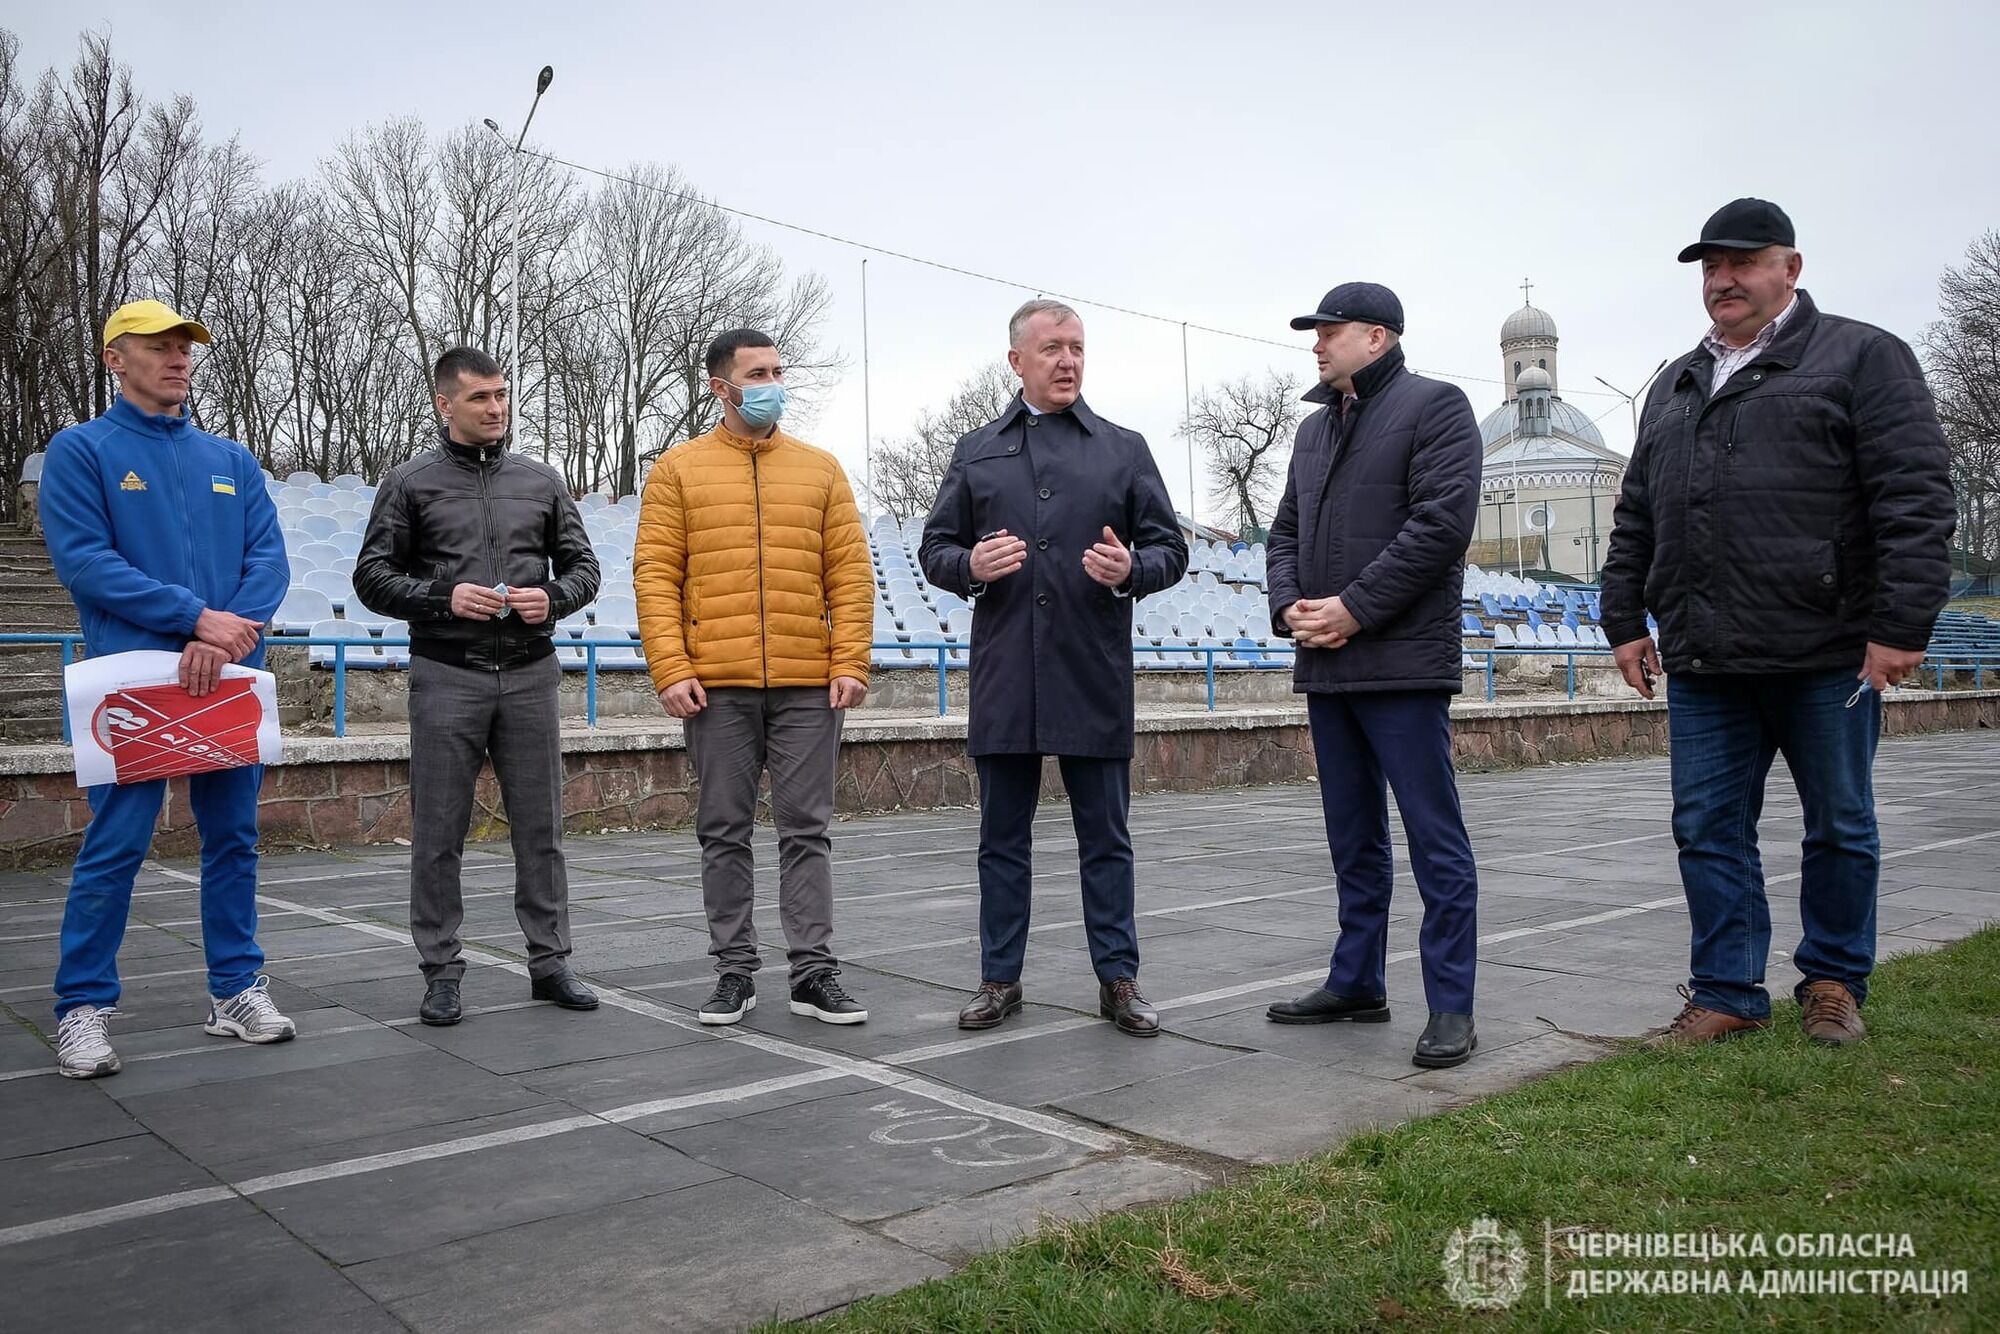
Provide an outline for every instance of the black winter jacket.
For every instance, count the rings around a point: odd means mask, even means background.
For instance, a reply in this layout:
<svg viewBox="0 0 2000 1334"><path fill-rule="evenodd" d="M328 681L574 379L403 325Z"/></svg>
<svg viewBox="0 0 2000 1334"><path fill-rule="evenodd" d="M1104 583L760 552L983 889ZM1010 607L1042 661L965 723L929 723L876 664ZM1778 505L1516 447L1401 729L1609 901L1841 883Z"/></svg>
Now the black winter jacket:
<svg viewBox="0 0 2000 1334"><path fill-rule="evenodd" d="M1300 424L1282 501L1267 543L1267 583L1274 632L1289 636L1283 613L1295 600L1337 595L1362 628L1341 649L1298 649L1294 689L1300 693L1421 690L1457 693L1462 689L1460 613L1464 559L1476 518L1483 453L1478 423L1463 390L1407 372L1399 344L1354 377L1358 399L1343 424L1339 416L1340 393L1322 384L1304 397L1323 406Z"/></svg>
<svg viewBox="0 0 2000 1334"><path fill-rule="evenodd" d="M1922 650L1950 589L1949 542L1956 520L1947 449L1920 366L1903 341L1873 326L1819 312L1805 291L1769 348L1710 395L1713 356L1701 347L1667 366L1648 395L1632 461L1625 472L1602 576L1602 627L1613 645L1646 637L1648 608L1659 622L1663 665L1670 671L1755 674L1859 667L1868 641L1903 650Z"/></svg>
<svg viewBox="0 0 2000 1334"><path fill-rule="evenodd" d="M533 662L551 653L554 622L585 607L598 593L600 574L581 516L562 478L546 465L511 453L502 445L474 448L441 437L439 446L390 470L378 488L352 579L357 597L371 611L409 621L413 654L465 667L494 671ZM460 582L546 589L551 613L540 624L528 625L515 613L484 622L454 617L450 608L451 589Z"/></svg>

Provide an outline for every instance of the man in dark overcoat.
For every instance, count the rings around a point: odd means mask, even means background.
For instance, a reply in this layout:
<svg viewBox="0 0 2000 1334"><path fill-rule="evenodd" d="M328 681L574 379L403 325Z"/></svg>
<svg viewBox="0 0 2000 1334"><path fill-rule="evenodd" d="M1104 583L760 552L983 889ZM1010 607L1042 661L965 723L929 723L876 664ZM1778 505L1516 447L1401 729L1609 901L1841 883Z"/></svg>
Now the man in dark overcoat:
<svg viewBox="0 0 2000 1334"><path fill-rule="evenodd" d="M1008 361L1023 387L997 419L960 439L923 534L919 558L928 581L973 601L968 748L978 771L980 804L981 986L958 1016L961 1029L989 1029L1020 1009L1031 896L1031 835L1045 755L1057 756L1078 842L1084 918L1104 1016L1137 1037L1157 1034L1159 1018L1138 990L1133 857L1127 826L1134 738L1132 601L1176 584L1187 569L1188 549L1146 439L1095 414L1082 399L1084 327L1073 309L1039 298L1022 306L1010 320Z"/></svg>

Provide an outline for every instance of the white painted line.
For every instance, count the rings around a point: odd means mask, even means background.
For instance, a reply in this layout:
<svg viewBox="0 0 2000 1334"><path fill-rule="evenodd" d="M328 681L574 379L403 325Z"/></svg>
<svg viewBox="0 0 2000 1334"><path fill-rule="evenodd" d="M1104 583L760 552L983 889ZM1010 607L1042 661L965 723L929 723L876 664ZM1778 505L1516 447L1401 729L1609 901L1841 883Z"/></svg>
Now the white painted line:
<svg viewBox="0 0 2000 1334"><path fill-rule="evenodd" d="M0 1229L0 1247L4 1247L151 1216L196 1206L236 1199L236 1193L224 1187L210 1187L176 1193Z"/></svg>
<svg viewBox="0 0 2000 1334"><path fill-rule="evenodd" d="M768 1094L849 1077L840 1071L821 1068L767 1079L726 1089L655 1100L612 1109L599 1114L606 1121L622 1124L656 1115L723 1102L745 1101Z"/></svg>
<svg viewBox="0 0 2000 1334"><path fill-rule="evenodd" d="M877 1058L885 1063L895 1065L909 1065L1007 1044L1028 1039L1102 1025L1107 1022L1100 1018L1075 1017L1037 1026L975 1036L891 1053Z"/></svg>
<svg viewBox="0 0 2000 1334"><path fill-rule="evenodd" d="M247 1196L255 1195L470 1153L484 1149L520 1143L605 1125L598 1116L585 1114L400 1150L340 1161L310 1168L252 1178L236 1184L236 1190Z"/></svg>

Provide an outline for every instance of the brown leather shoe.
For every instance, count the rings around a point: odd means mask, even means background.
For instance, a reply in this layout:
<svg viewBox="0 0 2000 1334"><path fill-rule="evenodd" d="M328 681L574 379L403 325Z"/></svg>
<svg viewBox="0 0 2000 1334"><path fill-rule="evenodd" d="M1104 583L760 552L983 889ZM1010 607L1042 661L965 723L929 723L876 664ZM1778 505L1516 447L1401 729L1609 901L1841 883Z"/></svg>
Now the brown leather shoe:
<svg viewBox="0 0 2000 1334"><path fill-rule="evenodd" d="M1697 1044L1721 1040L1770 1027L1768 1019L1755 1020L1743 1018L1696 1004L1686 985L1677 988L1687 1002L1669 1026L1649 1034L1645 1046L1656 1048Z"/></svg>
<svg viewBox="0 0 2000 1334"><path fill-rule="evenodd" d="M1100 984L1100 1011L1103 1017L1110 1018L1121 1031L1134 1036L1149 1037L1159 1034L1158 1012L1142 997L1135 978L1120 978L1108 985Z"/></svg>
<svg viewBox="0 0 2000 1334"><path fill-rule="evenodd" d="M1815 1042L1828 1045L1845 1045L1859 1041L1866 1036L1866 1029L1852 994L1844 984L1832 979L1808 980L1801 989L1802 1025L1807 1037Z"/></svg>
<svg viewBox="0 0 2000 1334"><path fill-rule="evenodd" d="M1009 1016L1019 1012L1023 1003L1023 991L1020 984L982 981L979 990L958 1014L958 1028L966 1030L982 1030L997 1027Z"/></svg>

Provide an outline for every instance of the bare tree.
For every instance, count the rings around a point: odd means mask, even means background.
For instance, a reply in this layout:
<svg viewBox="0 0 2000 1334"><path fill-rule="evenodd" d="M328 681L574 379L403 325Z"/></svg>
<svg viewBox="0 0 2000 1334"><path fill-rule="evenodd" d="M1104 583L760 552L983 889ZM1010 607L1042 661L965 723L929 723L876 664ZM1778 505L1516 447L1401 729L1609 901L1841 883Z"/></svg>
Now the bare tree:
<svg viewBox="0 0 2000 1334"><path fill-rule="evenodd" d="M871 449L869 501L900 521L928 513L934 504L957 443L964 435L996 419L1015 396L1019 382L1003 360L985 364L956 388L942 409L921 413L909 434Z"/></svg>
<svg viewBox="0 0 2000 1334"><path fill-rule="evenodd" d="M374 476L435 438L428 369L442 347L467 342L504 357L519 322L522 382L514 386L518 446L546 453L577 489L635 490L642 467L664 448L714 425L718 411L700 361L708 341L729 326L757 326L777 340L805 421L817 392L841 370L841 359L820 344L830 293L819 275L789 273L772 250L746 242L736 225L670 169L647 165L594 192L554 161L532 154L521 159L520 294L508 294L517 163L506 144L470 126L435 135L414 119L395 120L350 134L306 181L267 185L259 162L234 140L205 146L191 100L147 101L101 34L85 34L73 66L24 84L14 34L0 29L0 479L0 513L10 513L22 461L60 429L104 410L110 393L96 346L104 315L125 300L154 296L213 329L217 343L201 352L190 409L205 426L245 442L271 471Z"/></svg>
<svg viewBox="0 0 2000 1334"><path fill-rule="evenodd" d="M1969 245L1964 265L1946 270L1940 281L1939 302L1942 319L1929 328L1924 344L1930 379L1942 425L1951 448L1952 478L1960 508L1960 544L1965 550L1989 558L2000 556L2000 231L1989 231Z"/></svg>
<svg viewBox="0 0 2000 1334"><path fill-rule="evenodd" d="M649 164L633 168L601 190L591 215L590 237L604 309L597 317L616 372L610 397L613 436L608 473L594 480L627 495L636 490L641 467L669 446L711 429L719 415L719 403L707 392L703 353L714 336L732 327L755 327L773 336L787 364L787 386L809 407L814 389L838 369L838 358L814 355L829 296L824 280L810 274L787 283L774 253L745 243L735 221L692 193L676 171Z"/></svg>
<svg viewBox="0 0 2000 1334"><path fill-rule="evenodd" d="M1299 383L1290 375L1270 371L1261 379L1247 376L1202 390L1196 397L1190 413L1177 433L1205 453L1207 475L1215 487L1229 498L1226 512L1238 528L1263 527L1274 511L1283 478L1283 463L1301 416Z"/></svg>

